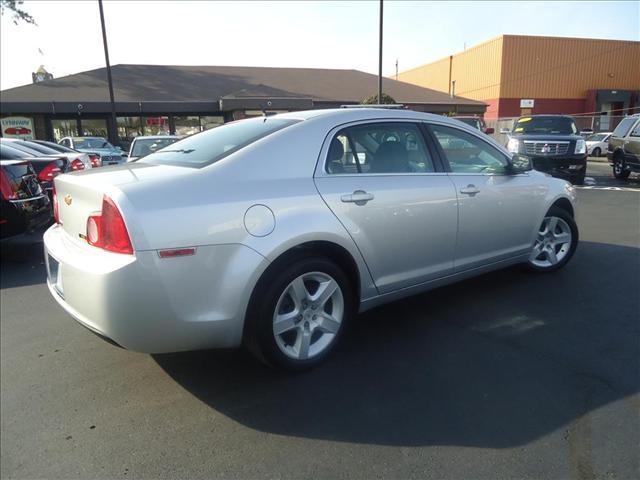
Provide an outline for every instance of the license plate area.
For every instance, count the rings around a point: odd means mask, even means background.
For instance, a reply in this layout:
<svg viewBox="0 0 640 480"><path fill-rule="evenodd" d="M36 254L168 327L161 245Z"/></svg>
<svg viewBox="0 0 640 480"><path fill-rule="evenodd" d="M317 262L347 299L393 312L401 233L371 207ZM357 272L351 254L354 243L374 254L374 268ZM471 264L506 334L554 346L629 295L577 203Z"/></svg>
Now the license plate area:
<svg viewBox="0 0 640 480"><path fill-rule="evenodd" d="M62 282L60 265L58 261L53 257L47 253L47 270L49 283L53 286L57 293L64 299L64 292Z"/></svg>

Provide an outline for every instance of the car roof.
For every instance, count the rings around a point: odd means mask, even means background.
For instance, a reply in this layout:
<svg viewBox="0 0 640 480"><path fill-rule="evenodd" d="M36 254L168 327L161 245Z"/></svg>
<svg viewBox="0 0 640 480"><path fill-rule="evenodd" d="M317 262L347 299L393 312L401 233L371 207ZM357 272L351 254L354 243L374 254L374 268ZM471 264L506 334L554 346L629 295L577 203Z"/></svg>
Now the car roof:
<svg viewBox="0 0 640 480"><path fill-rule="evenodd" d="M338 122L342 120L347 121L355 120L380 119L411 119L419 121L431 120L451 122L450 118L439 115L406 109L377 107L363 107L359 108L346 108L324 109L301 111L278 114L267 118L278 117L276 118L303 120L303 121L321 118Z"/></svg>

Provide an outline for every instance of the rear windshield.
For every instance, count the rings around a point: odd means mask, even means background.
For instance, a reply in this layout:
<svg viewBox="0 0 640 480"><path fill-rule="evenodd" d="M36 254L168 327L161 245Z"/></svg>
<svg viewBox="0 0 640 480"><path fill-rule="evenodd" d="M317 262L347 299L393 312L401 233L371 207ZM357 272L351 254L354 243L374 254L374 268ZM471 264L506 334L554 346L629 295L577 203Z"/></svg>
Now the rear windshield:
<svg viewBox="0 0 640 480"><path fill-rule="evenodd" d="M105 138L95 137L97 138L78 138L74 139L74 147L84 149L94 148L115 149Z"/></svg>
<svg viewBox="0 0 640 480"><path fill-rule="evenodd" d="M549 117L539 116L541 117L524 117L519 119L514 126L513 133L520 134L576 134L578 130L573 119L568 117L549 116Z"/></svg>
<svg viewBox="0 0 640 480"><path fill-rule="evenodd" d="M198 167L202 167L214 163L231 154L268 135L298 122L300 120L280 119L271 117L260 117L226 124L188 137L174 143L170 146L144 157L140 162L145 163Z"/></svg>
<svg viewBox="0 0 640 480"><path fill-rule="evenodd" d="M456 120L460 121L472 127L480 130L481 128L479 120L472 118L456 118Z"/></svg>
<svg viewBox="0 0 640 480"><path fill-rule="evenodd" d="M610 134L604 133L597 133L599 134L594 134L589 136L586 140L589 141L595 141L597 142L602 141Z"/></svg>
<svg viewBox="0 0 640 480"><path fill-rule="evenodd" d="M136 139L133 144L133 148L131 152L131 156L140 157L148 155L177 141L177 139L170 137L171 138L141 139Z"/></svg>

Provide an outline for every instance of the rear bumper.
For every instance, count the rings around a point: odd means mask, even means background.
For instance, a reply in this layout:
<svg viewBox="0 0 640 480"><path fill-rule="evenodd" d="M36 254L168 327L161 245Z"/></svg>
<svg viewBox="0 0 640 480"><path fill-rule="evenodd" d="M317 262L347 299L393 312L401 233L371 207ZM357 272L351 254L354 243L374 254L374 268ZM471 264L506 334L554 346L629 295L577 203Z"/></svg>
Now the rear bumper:
<svg viewBox="0 0 640 480"><path fill-rule="evenodd" d="M48 286L53 297L77 321L94 332L127 349L149 353L161 353L212 348L234 347L240 345L247 303L254 285L268 263L266 259L251 249L240 244L197 247L196 255L161 259L156 251L143 251L130 255L122 255L103 251L72 239L60 226L54 225L44 235L45 258L49 275Z"/></svg>
<svg viewBox="0 0 640 480"><path fill-rule="evenodd" d="M2 200L0 203L0 238L6 238L32 231L44 226L52 220L52 210L48 195L44 194L37 197L26 200L16 201L8 201Z"/></svg>

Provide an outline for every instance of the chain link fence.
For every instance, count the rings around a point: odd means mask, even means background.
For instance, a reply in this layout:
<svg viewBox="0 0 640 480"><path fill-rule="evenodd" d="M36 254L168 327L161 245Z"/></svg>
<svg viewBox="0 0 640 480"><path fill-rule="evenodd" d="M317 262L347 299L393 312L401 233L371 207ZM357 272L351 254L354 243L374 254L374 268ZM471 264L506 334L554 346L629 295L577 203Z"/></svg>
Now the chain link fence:
<svg viewBox="0 0 640 480"><path fill-rule="evenodd" d="M626 117L622 116L599 115L597 116L573 116L579 131L610 132L614 130L621 120ZM503 117L496 119L485 119L487 127L494 128L494 134L491 135L501 144L506 144L508 140L507 134L502 132L511 130L515 121L521 117Z"/></svg>

